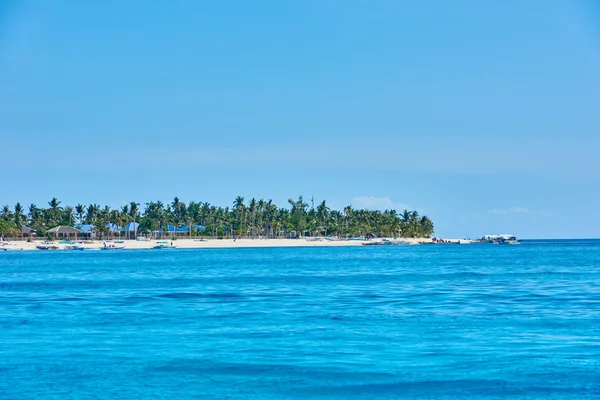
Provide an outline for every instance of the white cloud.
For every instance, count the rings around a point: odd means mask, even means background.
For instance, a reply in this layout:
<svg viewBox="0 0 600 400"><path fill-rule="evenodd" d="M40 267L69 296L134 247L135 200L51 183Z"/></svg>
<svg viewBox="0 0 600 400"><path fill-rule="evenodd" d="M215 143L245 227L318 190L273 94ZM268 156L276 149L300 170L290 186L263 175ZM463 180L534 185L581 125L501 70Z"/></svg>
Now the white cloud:
<svg viewBox="0 0 600 400"><path fill-rule="evenodd" d="M394 209L398 211L402 211L406 209L410 210L411 209L408 205L401 203L392 201L389 197L360 196L361 197L356 197L351 200L351 205L356 208L362 209L375 210L379 210L381 211Z"/></svg>
<svg viewBox="0 0 600 400"><path fill-rule="evenodd" d="M521 207L511 207L513 208L501 209L496 208L487 211L488 214L497 215L510 215L527 214L548 217L556 215L556 213L551 211L543 210L531 210L527 208Z"/></svg>

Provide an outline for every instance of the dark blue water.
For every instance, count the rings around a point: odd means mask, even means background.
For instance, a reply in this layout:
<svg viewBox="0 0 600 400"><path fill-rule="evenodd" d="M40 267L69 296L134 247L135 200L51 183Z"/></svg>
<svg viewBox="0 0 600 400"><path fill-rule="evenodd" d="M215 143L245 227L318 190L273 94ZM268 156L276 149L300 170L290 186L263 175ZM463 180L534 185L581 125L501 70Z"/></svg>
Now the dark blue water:
<svg viewBox="0 0 600 400"><path fill-rule="evenodd" d="M600 397L600 242L594 241L527 242L519 246L470 245L336 248L185 250L158 250L107 252L0 252L0 399L56 399L97 398L124 399L346 399L350 398L479 399L595 399Z"/></svg>

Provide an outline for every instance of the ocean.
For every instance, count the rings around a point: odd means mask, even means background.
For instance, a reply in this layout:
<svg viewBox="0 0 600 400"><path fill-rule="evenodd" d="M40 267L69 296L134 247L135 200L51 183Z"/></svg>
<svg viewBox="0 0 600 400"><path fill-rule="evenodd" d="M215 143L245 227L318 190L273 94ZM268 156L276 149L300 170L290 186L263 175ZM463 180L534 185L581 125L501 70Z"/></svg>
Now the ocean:
<svg viewBox="0 0 600 400"><path fill-rule="evenodd" d="M600 241L556 241L526 241L517 246L461 245L228 249L29 252L0 252L0 399L418 399L600 399Z"/></svg>

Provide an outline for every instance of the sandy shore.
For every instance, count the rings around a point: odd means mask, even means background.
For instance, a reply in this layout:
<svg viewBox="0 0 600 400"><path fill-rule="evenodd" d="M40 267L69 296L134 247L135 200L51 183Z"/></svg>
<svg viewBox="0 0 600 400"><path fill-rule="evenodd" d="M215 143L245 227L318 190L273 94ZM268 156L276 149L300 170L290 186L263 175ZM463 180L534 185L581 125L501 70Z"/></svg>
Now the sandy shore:
<svg viewBox="0 0 600 400"><path fill-rule="evenodd" d="M353 246L361 246L364 241L356 240L327 240L323 239L319 240L303 239L235 239L185 239L171 240L165 239L160 241L171 243L177 248L185 249L198 248L247 248L270 247L330 247ZM6 248L10 250L38 250L36 246L41 245L43 241L35 241L31 242L21 241L11 241L7 242L3 242L0 248ZM124 249L150 249L157 244L157 240L144 241L134 240L124 240ZM87 250L99 249L103 247L104 241L97 240L89 242L78 242L78 245L82 246ZM57 246L59 250L69 250L69 245L60 243L60 241L54 241L53 245ZM402 239L415 244L428 242L432 239ZM382 239L375 239L372 241L378 241ZM454 243L459 242L455 238Z"/></svg>

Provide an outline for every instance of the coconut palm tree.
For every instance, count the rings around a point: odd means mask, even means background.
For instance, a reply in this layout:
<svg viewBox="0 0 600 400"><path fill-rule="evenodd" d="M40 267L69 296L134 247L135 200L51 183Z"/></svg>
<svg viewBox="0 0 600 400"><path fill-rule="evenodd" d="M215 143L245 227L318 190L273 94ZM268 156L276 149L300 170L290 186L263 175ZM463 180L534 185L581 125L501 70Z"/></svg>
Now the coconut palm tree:
<svg viewBox="0 0 600 400"><path fill-rule="evenodd" d="M54 197L48 203L52 211L56 211L60 209L60 207L59 207L61 203L56 197Z"/></svg>
<svg viewBox="0 0 600 400"><path fill-rule="evenodd" d="M14 208L14 221L16 228L20 233L21 238L22 236L22 232L24 216L23 214L24 210L20 203L16 203L15 207Z"/></svg>
<svg viewBox="0 0 600 400"><path fill-rule="evenodd" d="M66 206L63 211L62 213L62 217L61 224L72 226L75 224L75 220L74 211L73 207L69 206Z"/></svg>
<svg viewBox="0 0 600 400"><path fill-rule="evenodd" d="M134 225L134 237L137 237L137 228L138 230L137 222L139 219L139 203L133 201L129 203L129 217L133 223ZM130 238L130 233L129 228L127 232Z"/></svg>
<svg viewBox="0 0 600 400"><path fill-rule="evenodd" d="M244 201L244 197L240 196L237 196L234 201L233 203L233 207L236 213L239 221L239 234L241 237L243 226L245 208Z"/></svg>
<svg viewBox="0 0 600 400"><path fill-rule="evenodd" d="M349 222L351 219L353 215L353 210L351 206L349 205L343 209L344 215L344 219L345 225L346 235L348 235L349 226Z"/></svg>
<svg viewBox="0 0 600 400"><path fill-rule="evenodd" d="M75 207L75 211L79 225L83 223L83 219L85 212L85 207L81 204L77 204Z"/></svg>
<svg viewBox="0 0 600 400"><path fill-rule="evenodd" d="M84 222L87 224L98 225L96 221L100 213L100 206L96 204L90 204L87 208Z"/></svg>
<svg viewBox="0 0 600 400"><path fill-rule="evenodd" d="M296 202L290 198L288 201L292 208L290 212L292 221L291 221L296 231L296 237L301 237L304 233L304 229L306 225L306 212L308 204L303 201L303 196L299 196L298 200Z"/></svg>
<svg viewBox="0 0 600 400"><path fill-rule="evenodd" d="M252 198L249 203L248 206L251 215L250 220L251 226L250 231L250 235L254 237L255 227L256 218L257 206L257 202L255 198Z"/></svg>
<svg viewBox="0 0 600 400"><path fill-rule="evenodd" d="M9 205L4 205L1 212L2 219L5 221L12 220L12 213Z"/></svg>
<svg viewBox="0 0 600 400"><path fill-rule="evenodd" d="M319 228L324 231L324 235L326 237L329 226L330 212L330 208L326 205L326 201L324 200L317 206L316 215L317 219L320 225Z"/></svg>

